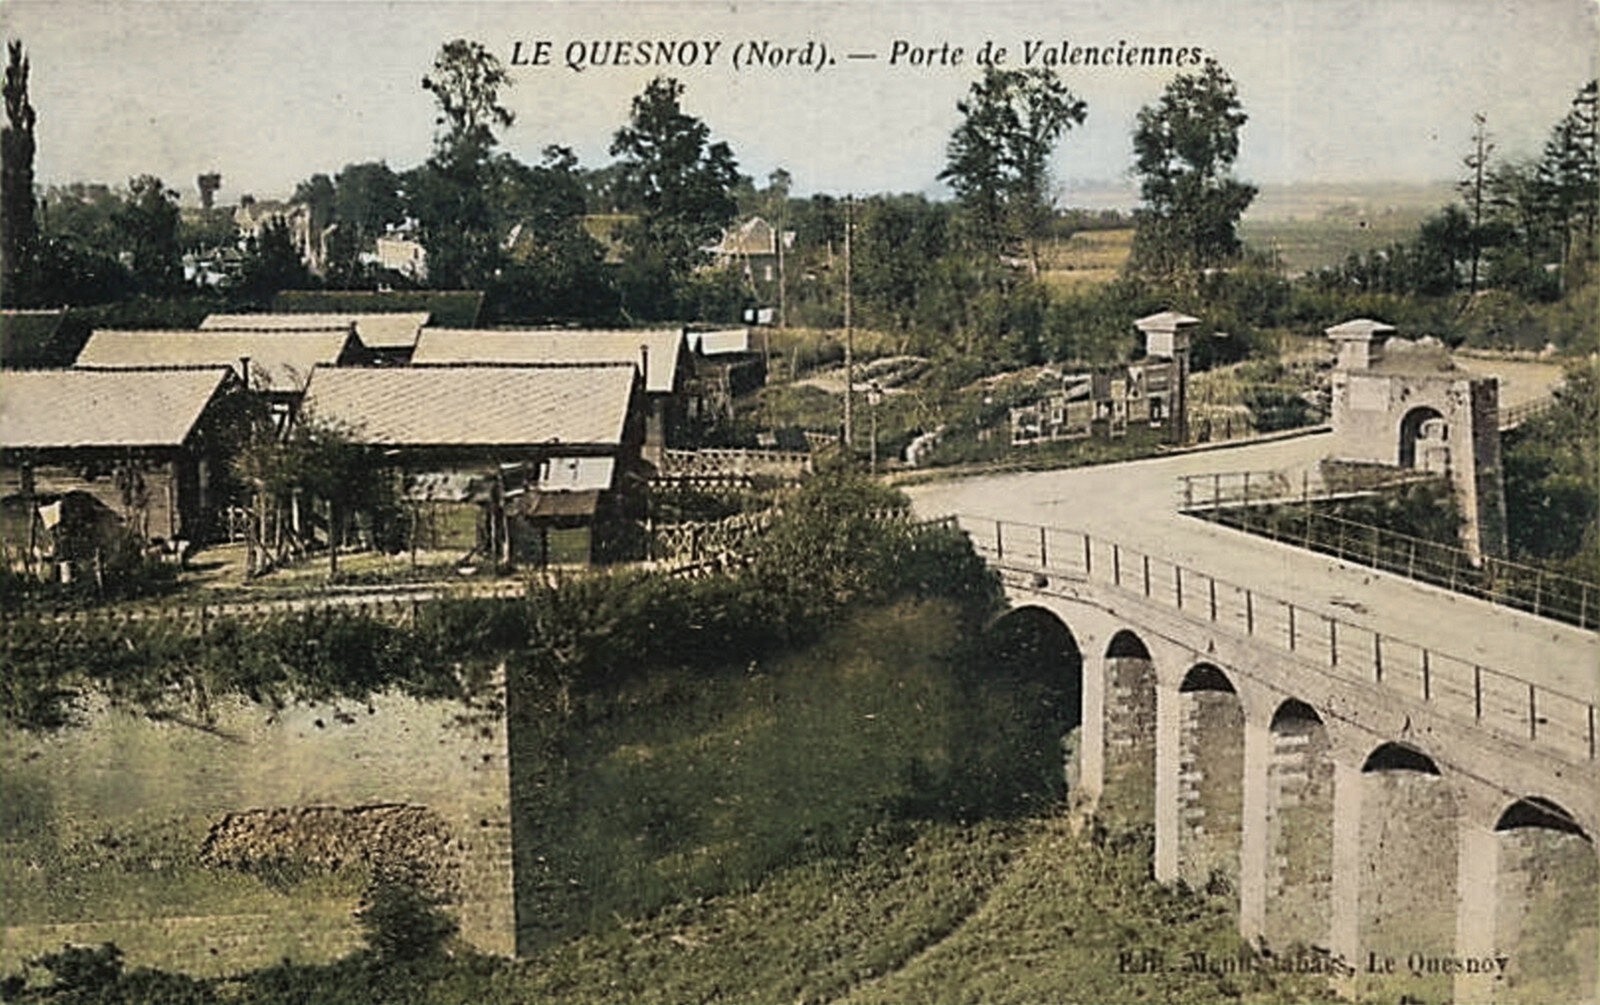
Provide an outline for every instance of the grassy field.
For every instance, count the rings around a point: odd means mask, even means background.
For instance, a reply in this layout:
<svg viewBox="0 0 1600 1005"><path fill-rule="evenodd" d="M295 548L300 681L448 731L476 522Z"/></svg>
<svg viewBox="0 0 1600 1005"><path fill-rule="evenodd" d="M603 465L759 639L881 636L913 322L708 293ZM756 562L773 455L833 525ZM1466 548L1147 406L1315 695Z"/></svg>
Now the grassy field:
<svg viewBox="0 0 1600 1005"><path fill-rule="evenodd" d="M1041 252L1041 278L1053 291L1066 292L1112 282L1120 274L1131 251L1133 235L1132 229L1080 231L1065 241L1048 244Z"/></svg>

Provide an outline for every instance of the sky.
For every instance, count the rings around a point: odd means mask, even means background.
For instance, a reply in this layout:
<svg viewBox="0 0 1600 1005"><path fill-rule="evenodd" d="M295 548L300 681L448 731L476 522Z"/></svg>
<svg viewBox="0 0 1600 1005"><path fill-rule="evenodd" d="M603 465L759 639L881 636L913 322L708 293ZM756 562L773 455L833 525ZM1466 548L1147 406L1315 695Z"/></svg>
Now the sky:
<svg viewBox="0 0 1600 1005"><path fill-rule="evenodd" d="M435 108L420 83L443 42L459 37L480 41L508 66L514 83L501 97L518 119L502 136L503 148L530 162L551 142L573 147L586 167L609 163L609 141L650 77L666 72L685 83L684 106L733 147L743 172L760 179L779 166L793 174L796 193L912 191L946 195L938 179L960 98L983 71L976 58L986 43L1006 49L1005 67L1076 48L1167 47L1217 59L1234 78L1247 115L1237 173L1258 184L1391 182L1422 183L1456 178L1469 148L1475 112L1485 114L1497 157L1532 158L1600 59L1600 0L1054 0L1050 2L830 2L570 0L482 4L471 0L91 3L80 0L8 0L0 6L0 30L24 43L31 62L30 95L38 114L36 173L40 184L93 180L123 185L133 174L156 173L193 205L199 172L222 172L221 199L286 197L298 180L354 162L381 159L402 170L424 160L430 149ZM1132 190L1130 137L1135 117L1181 69L1170 66L1089 66L1081 62L1056 69L1088 107L1088 120L1062 140L1053 165L1067 204L1092 187ZM630 62L666 47L669 65L595 65L625 41ZM794 50L796 65L753 65L756 43Z"/></svg>

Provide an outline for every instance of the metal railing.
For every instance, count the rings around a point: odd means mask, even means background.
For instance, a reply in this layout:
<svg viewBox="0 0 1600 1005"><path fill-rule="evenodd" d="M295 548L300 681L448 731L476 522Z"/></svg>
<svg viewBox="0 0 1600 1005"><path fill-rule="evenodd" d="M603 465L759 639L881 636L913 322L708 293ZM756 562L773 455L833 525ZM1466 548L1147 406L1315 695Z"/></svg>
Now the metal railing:
<svg viewBox="0 0 1600 1005"><path fill-rule="evenodd" d="M1483 599L1489 602L1586 628L1600 627L1600 584L1497 557L1474 558L1457 545L1433 541L1315 510L1310 503L1356 497L1369 491L1335 492L1305 481L1297 492L1290 477L1280 472L1236 472L1180 478L1183 513L1250 533ZM1376 487L1386 488L1434 477L1414 476L1384 482Z"/></svg>
<svg viewBox="0 0 1600 1005"><path fill-rule="evenodd" d="M1505 408L1500 408L1497 424L1498 428L1503 431L1515 428L1523 422L1542 414L1555 406L1555 397L1548 395Z"/></svg>
<svg viewBox="0 0 1600 1005"><path fill-rule="evenodd" d="M1596 705L1590 701L1477 662L1414 643L1084 532L964 515L956 518L980 554L994 567L1024 575L1023 587L1049 593L1050 574L1121 590L1171 609L1194 621L1223 627L1325 673L1344 679L1379 686L1458 720L1473 723L1503 738L1537 744L1540 748L1578 760L1596 760Z"/></svg>

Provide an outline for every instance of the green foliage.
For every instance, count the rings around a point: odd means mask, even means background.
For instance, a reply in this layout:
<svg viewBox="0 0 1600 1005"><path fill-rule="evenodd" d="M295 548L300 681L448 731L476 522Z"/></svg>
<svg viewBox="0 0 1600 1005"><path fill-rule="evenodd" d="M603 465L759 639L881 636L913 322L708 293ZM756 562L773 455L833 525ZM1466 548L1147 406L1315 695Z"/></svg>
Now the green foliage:
<svg viewBox="0 0 1600 1005"><path fill-rule="evenodd" d="M1074 94L1050 67L1005 70L990 66L956 107L963 119L952 134L947 149L947 164L938 179L948 182L960 201L979 247L993 255L1012 245L1037 240L1049 220L1053 204L1049 160L1060 137L1072 126L1084 123L1088 105Z"/></svg>
<svg viewBox="0 0 1600 1005"><path fill-rule="evenodd" d="M29 63L20 40L10 40L7 46L8 59L3 90L6 118L0 133L0 288L9 306L18 299L17 286L32 270L39 240L34 184L35 130L37 117L28 96Z"/></svg>
<svg viewBox="0 0 1600 1005"><path fill-rule="evenodd" d="M1227 263L1237 255L1241 247L1237 234L1238 221L1257 193L1255 187L1232 178L1231 170L1239 152L1239 131L1247 121L1233 79L1213 60L1208 59L1200 72L1180 74L1170 82L1159 101L1140 110L1134 135L1135 170L1141 178L1142 207L1136 214L1137 227L1132 264L1140 272L1158 279L1197 278L1202 269Z"/></svg>
<svg viewBox="0 0 1600 1005"><path fill-rule="evenodd" d="M406 881L379 877L364 895L356 916L362 928L367 948L381 963L403 965L441 956L447 942L459 932L459 926L443 908L443 900Z"/></svg>
<svg viewBox="0 0 1600 1005"><path fill-rule="evenodd" d="M1556 405L1547 413L1529 420L1506 438L1503 446L1508 536L1513 559L1558 563L1570 574L1600 581L1600 532L1596 529L1600 516L1600 369L1592 361L1569 368L1564 386L1558 390Z"/></svg>
<svg viewBox="0 0 1600 1005"><path fill-rule="evenodd" d="M171 293L182 285L177 193L167 188L160 178L150 175L140 175L129 181L127 198L112 212L112 219L121 247L129 257L131 272L141 292L157 295Z"/></svg>
<svg viewBox="0 0 1600 1005"><path fill-rule="evenodd" d="M638 213L638 222L626 229L631 293L623 293L626 310L649 317L671 317L677 305L669 298L703 256L699 249L714 242L738 209L732 192L740 177L731 147L725 142L711 142L709 126L682 110L683 83L668 77L655 77L633 101L629 123L616 132L609 151L620 158L615 189L621 208Z"/></svg>
<svg viewBox="0 0 1600 1005"><path fill-rule="evenodd" d="M253 238L246 247L241 276L238 281L237 290L240 295L256 303L264 305L278 292L287 288L305 287L311 283L311 277L291 236L287 223L280 216L268 222L257 237Z"/></svg>
<svg viewBox="0 0 1600 1005"><path fill-rule="evenodd" d="M100 617L60 620L20 617L9 622L0 644L8 671L0 681L0 717L17 728L42 732L76 723L87 692L103 695L113 703L161 715L175 709L203 715L210 700L234 694L271 705L342 698L353 699L392 689L417 697L475 700L486 693L489 662L523 642L527 623L519 603L508 601L449 601L425 605L413 629L342 610L273 615L262 619L216 618L202 637L192 625L153 618L130 620Z"/></svg>

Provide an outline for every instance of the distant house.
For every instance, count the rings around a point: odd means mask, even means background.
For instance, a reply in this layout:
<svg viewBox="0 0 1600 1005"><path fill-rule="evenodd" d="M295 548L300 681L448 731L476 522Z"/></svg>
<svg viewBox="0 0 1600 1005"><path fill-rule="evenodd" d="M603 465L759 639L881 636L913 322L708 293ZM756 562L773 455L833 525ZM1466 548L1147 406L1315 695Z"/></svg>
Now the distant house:
<svg viewBox="0 0 1600 1005"><path fill-rule="evenodd" d="M370 263L418 282L426 281L428 275L427 254L425 247L419 242L409 237L391 235L377 237Z"/></svg>
<svg viewBox="0 0 1600 1005"><path fill-rule="evenodd" d="M227 459L225 428L237 379L227 368L0 371L0 494L8 513L22 512L23 520L6 520L8 554L21 555L30 521L47 528L63 511L49 508L70 497L87 496L118 516L142 537L193 541L210 539L219 529L217 515L223 502L213 492Z"/></svg>
<svg viewBox="0 0 1600 1005"><path fill-rule="evenodd" d="M636 367L624 364L550 366L441 366L398 368L318 369L307 390L307 412L349 430L357 441L381 449L403 473L404 496L432 529L431 545L530 562L587 561L604 556L628 519L640 515L640 451L644 426Z"/></svg>
<svg viewBox="0 0 1600 1005"><path fill-rule="evenodd" d="M288 229L291 242L310 271L320 275L325 271L327 260L326 238L331 228L315 227L310 207L302 203L289 203L273 200L258 200L250 196L243 196L234 211L234 223L242 240L259 240L264 230L275 220L281 220Z"/></svg>
<svg viewBox="0 0 1600 1005"><path fill-rule="evenodd" d="M761 217L753 217L725 231L717 243L705 249L710 255L715 266L739 270L752 285L775 283L778 278L777 272L779 248L777 231Z"/></svg>
<svg viewBox="0 0 1600 1005"><path fill-rule="evenodd" d="M200 324L201 331L262 332L353 327L368 362L398 364L408 362L422 328L429 322L429 312L421 311L398 313L265 313L208 315Z"/></svg>
<svg viewBox="0 0 1600 1005"><path fill-rule="evenodd" d="M686 412L693 374L692 361L681 329L590 330L472 330L424 328L412 357L413 366L476 364L513 364L528 365L629 363L642 372L646 420L644 447L646 459L658 464L667 446L676 445L677 428Z"/></svg>
<svg viewBox="0 0 1600 1005"><path fill-rule="evenodd" d="M687 400L688 418L706 422L732 418L735 398L754 392L766 383L766 356L754 346L749 327L738 327L698 331L691 328L685 335L692 355L694 382Z"/></svg>
<svg viewBox="0 0 1600 1005"><path fill-rule="evenodd" d="M149 331L95 330L73 364L78 370L112 370L227 366L247 387L268 402L280 426L297 407L315 366L349 366L363 361L363 350L351 324L318 328L236 331L157 330Z"/></svg>

